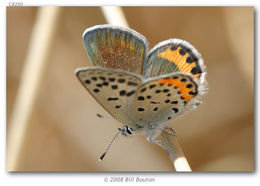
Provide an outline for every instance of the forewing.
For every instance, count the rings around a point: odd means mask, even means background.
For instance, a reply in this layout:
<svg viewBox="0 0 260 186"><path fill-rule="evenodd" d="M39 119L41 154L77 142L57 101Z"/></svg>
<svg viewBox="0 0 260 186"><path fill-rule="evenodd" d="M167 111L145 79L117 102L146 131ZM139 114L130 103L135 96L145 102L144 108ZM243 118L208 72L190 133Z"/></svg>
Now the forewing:
<svg viewBox="0 0 260 186"><path fill-rule="evenodd" d="M197 50L189 43L183 40L177 39L170 39L160 43L153 48L148 55L144 63L143 70L144 75L146 78L151 77L158 76L162 74L166 74L174 72L180 72L191 75L195 80L196 78L200 84L204 78L205 74L205 68L203 60L201 56Z"/></svg>
<svg viewBox="0 0 260 186"><path fill-rule="evenodd" d="M112 116L120 121L125 124L129 123L128 113L129 111L129 106L133 101L135 96L134 96L138 87L142 83L142 78L137 75L123 71L103 68L99 67L88 67L86 68L81 68L76 70L76 74L81 83L96 100L99 104L103 106L105 110L109 112Z"/></svg>
<svg viewBox="0 0 260 186"><path fill-rule="evenodd" d="M167 121L173 118L182 112L189 103L191 101L195 98L198 93L198 90L196 82L194 82L192 77L188 75L181 73L172 73L165 76L162 76L148 80L141 85L137 91L137 94L133 106L133 116L138 124L142 126L146 125L150 125L154 126Z"/></svg>
<svg viewBox="0 0 260 186"><path fill-rule="evenodd" d="M84 32L83 37L86 49L91 62L95 66L99 66L109 68L118 69L122 69L127 71L136 73L140 74L142 69L143 62L146 55L147 46L148 44L145 37L135 31L131 29L108 25L98 25L88 29Z"/></svg>

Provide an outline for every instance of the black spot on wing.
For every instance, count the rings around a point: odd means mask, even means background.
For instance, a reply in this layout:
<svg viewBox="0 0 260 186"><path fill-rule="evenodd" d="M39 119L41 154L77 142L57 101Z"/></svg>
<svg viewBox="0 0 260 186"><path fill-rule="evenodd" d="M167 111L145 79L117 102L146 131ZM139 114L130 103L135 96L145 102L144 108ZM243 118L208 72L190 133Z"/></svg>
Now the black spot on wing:
<svg viewBox="0 0 260 186"><path fill-rule="evenodd" d="M102 86L102 84L96 84L97 87L101 88Z"/></svg>
<svg viewBox="0 0 260 186"><path fill-rule="evenodd" d="M182 82L186 82L188 80L186 78L182 78L181 81Z"/></svg>
<svg viewBox="0 0 260 186"><path fill-rule="evenodd" d="M114 77L110 77L109 79L108 77L108 81L113 82L115 81L115 78Z"/></svg>
<svg viewBox="0 0 260 186"><path fill-rule="evenodd" d="M181 48L179 51L180 55L185 55L187 52L188 51L184 48Z"/></svg>
<svg viewBox="0 0 260 186"><path fill-rule="evenodd" d="M137 86L138 84L136 82L130 81L127 83L129 86Z"/></svg>
<svg viewBox="0 0 260 186"><path fill-rule="evenodd" d="M115 90L116 89L119 87L116 85L112 85L111 88Z"/></svg>
<svg viewBox="0 0 260 186"><path fill-rule="evenodd" d="M140 92L143 93L145 91L146 91L147 88L145 87L143 88L142 88Z"/></svg>
<svg viewBox="0 0 260 186"><path fill-rule="evenodd" d="M133 95L133 93L134 95L136 91L134 90L127 93L127 95L128 97Z"/></svg>
<svg viewBox="0 0 260 186"><path fill-rule="evenodd" d="M121 108L122 105L116 105L115 108L117 109Z"/></svg>
<svg viewBox="0 0 260 186"><path fill-rule="evenodd" d="M190 91L189 94L192 95L197 95L197 92Z"/></svg>
<svg viewBox="0 0 260 186"><path fill-rule="evenodd" d="M142 101L146 99L142 96L140 96L136 99L140 101Z"/></svg>
<svg viewBox="0 0 260 186"><path fill-rule="evenodd" d="M169 91L169 89L164 89L163 91L164 93L168 93Z"/></svg>
<svg viewBox="0 0 260 186"><path fill-rule="evenodd" d="M117 97L110 97L106 99L109 101L115 101L120 99Z"/></svg>
<svg viewBox="0 0 260 186"><path fill-rule="evenodd" d="M172 45L170 48L170 50L176 50L178 46L176 45Z"/></svg>
<svg viewBox="0 0 260 186"><path fill-rule="evenodd" d="M89 80L85 80L86 85L87 84L90 84L92 82Z"/></svg>
<svg viewBox="0 0 260 186"><path fill-rule="evenodd" d="M165 99L165 103L170 103L171 100L167 99L166 101Z"/></svg>
<svg viewBox="0 0 260 186"><path fill-rule="evenodd" d="M96 88L92 91L94 91L96 93L100 92L100 90Z"/></svg>
<svg viewBox="0 0 260 186"><path fill-rule="evenodd" d="M105 81L105 82L102 83L102 85L107 86L109 85L109 83Z"/></svg>
<svg viewBox="0 0 260 186"><path fill-rule="evenodd" d="M122 90L119 92L120 96L125 96L126 95L126 91L124 90Z"/></svg>
<svg viewBox="0 0 260 186"><path fill-rule="evenodd" d="M191 84L189 84L185 87L188 88L192 88L193 85Z"/></svg>
<svg viewBox="0 0 260 186"><path fill-rule="evenodd" d="M142 107L138 107L137 111L138 110L140 112L142 112L146 110Z"/></svg>
<svg viewBox="0 0 260 186"><path fill-rule="evenodd" d="M98 78L104 81L107 79L103 76L101 76Z"/></svg>
<svg viewBox="0 0 260 186"><path fill-rule="evenodd" d="M177 108L172 108L172 110L176 113L180 110Z"/></svg>
<svg viewBox="0 0 260 186"><path fill-rule="evenodd" d="M153 84L149 86L150 89L154 88L156 85L157 84Z"/></svg>
<svg viewBox="0 0 260 186"><path fill-rule="evenodd" d="M125 83L126 80L122 78L121 78L117 80L119 81L117 82L121 83Z"/></svg>

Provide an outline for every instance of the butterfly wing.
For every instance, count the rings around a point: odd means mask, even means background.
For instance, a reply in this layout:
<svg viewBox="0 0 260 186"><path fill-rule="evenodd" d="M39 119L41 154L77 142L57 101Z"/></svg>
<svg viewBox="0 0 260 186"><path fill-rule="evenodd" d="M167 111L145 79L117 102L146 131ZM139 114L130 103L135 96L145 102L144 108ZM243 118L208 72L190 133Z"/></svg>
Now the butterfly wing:
<svg viewBox="0 0 260 186"><path fill-rule="evenodd" d="M143 79L139 76L125 71L109 69L98 67L87 67L85 68L80 68L76 70L76 75L82 84L88 91L104 109L108 111L112 116L120 121L125 124L129 124L129 120L128 115L131 103L133 102L137 88L141 83Z"/></svg>
<svg viewBox="0 0 260 186"><path fill-rule="evenodd" d="M131 116L137 120L135 122L144 127L148 125L153 127L160 126L160 124L165 122L175 117L183 112L194 100L198 93L198 89L197 84L190 75L182 73L170 73L170 74L149 79L142 83L142 85L138 88L132 109Z"/></svg>
<svg viewBox="0 0 260 186"><path fill-rule="evenodd" d="M202 83L204 80L205 72L205 68L203 60L199 52L189 43L183 40L177 39L170 39L162 42L155 46L150 52L144 62L143 71L145 78L157 76L162 74L166 74L174 72L180 72L191 75L198 83Z"/></svg>
<svg viewBox="0 0 260 186"><path fill-rule="evenodd" d="M142 69L143 62L145 58L148 45L148 43L145 37L133 30L128 28L122 28L117 26L105 25L98 25L88 29L84 32L83 37L86 49L91 62L95 66L99 66L109 68L118 69L122 69L127 71L136 73L140 74Z"/></svg>

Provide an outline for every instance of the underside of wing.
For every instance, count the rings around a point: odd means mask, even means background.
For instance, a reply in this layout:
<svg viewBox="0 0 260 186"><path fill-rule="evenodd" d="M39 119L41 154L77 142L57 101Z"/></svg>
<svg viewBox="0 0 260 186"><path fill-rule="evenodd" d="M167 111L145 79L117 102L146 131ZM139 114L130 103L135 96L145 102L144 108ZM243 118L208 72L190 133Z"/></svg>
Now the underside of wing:
<svg viewBox="0 0 260 186"><path fill-rule="evenodd" d="M81 68L76 70L76 74L81 83L103 108L111 114L115 118L125 124L129 123L128 113L129 111L129 105L132 104L138 87L142 81L141 77L132 73L126 72L121 70L117 70L109 69L98 67L88 67L86 68Z"/></svg>
<svg viewBox="0 0 260 186"><path fill-rule="evenodd" d="M173 73L166 75L157 77L146 81L138 88L135 100L133 106L133 114L136 119L136 123L142 126L148 125L155 126L165 122L172 119L181 113L185 109L190 106L190 104L198 94L198 88L192 77L183 73Z"/></svg>
<svg viewBox="0 0 260 186"><path fill-rule="evenodd" d="M170 39L162 42L157 45L151 50L146 59L143 68L143 72L145 77L151 77L158 76L162 74L166 74L174 72L180 72L191 75L195 79L197 79L200 83L203 78L204 80L205 72L205 68L203 60L201 56L197 50L193 46L187 42L183 40L178 39Z"/></svg>
<svg viewBox="0 0 260 186"><path fill-rule="evenodd" d="M94 66L99 66L103 67L116 69L120 69L140 74L142 70L142 66L146 55L146 51L148 46L148 43L145 37L133 30L128 28L124 28L116 26L106 25L100 25L89 28L84 32L83 37L86 49L89 57L91 61Z"/></svg>

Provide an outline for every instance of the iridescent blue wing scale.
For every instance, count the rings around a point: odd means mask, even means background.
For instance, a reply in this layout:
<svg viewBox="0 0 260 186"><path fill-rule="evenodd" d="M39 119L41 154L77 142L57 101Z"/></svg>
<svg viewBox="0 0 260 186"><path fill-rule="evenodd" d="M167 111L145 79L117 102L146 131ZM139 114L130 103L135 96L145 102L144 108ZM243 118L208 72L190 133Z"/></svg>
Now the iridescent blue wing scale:
<svg viewBox="0 0 260 186"><path fill-rule="evenodd" d="M139 74L141 74L143 62L146 56L147 51L148 43L145 37L133 30L128 28L122 28L117 26L105 25L99 25L87 29L83 34L83 37L87 53L89 57L91 62L94 66L98 66L115 69L120 69Z"/></svg>

